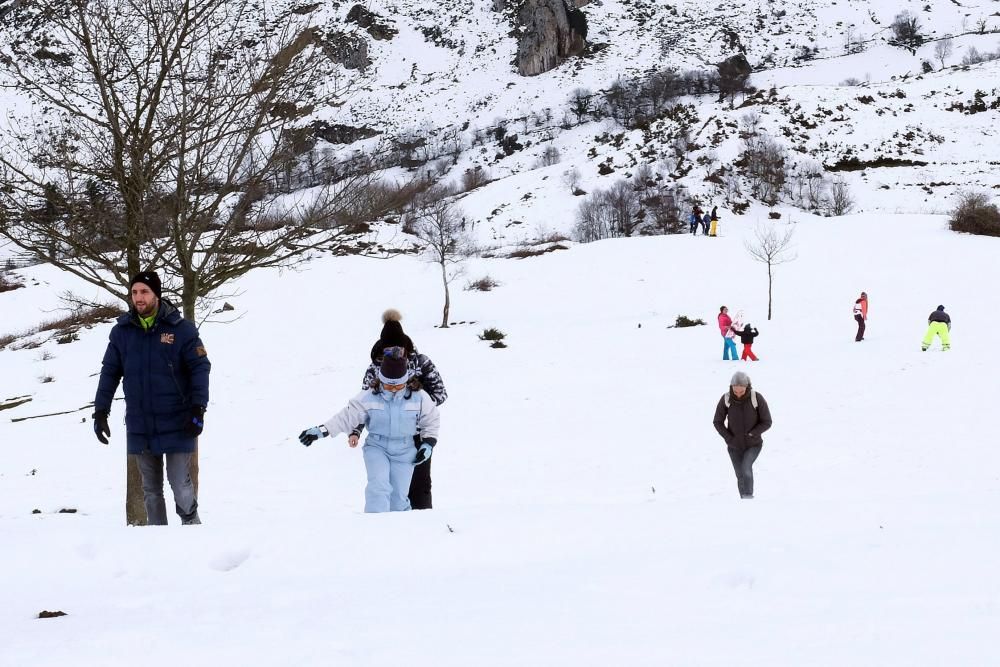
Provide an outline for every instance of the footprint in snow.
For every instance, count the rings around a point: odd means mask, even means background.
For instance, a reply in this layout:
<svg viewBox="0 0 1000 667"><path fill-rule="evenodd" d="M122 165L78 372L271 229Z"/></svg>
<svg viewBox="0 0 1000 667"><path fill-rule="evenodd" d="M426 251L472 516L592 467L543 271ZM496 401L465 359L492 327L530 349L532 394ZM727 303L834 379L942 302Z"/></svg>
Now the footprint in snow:
<svg viewBox="0 0 1000 667"><path fill-rule="evenodd" d="M251 553L249 549L234 549L222 553L213 558L209 564L212 569L221 572L229 572L239 567L250 557Z"/></svg>
<svg viewBox="0 0 1000 667"><path fill-rule="evenodd" d="M725 586L734 589L741 589L752 590L755 583L755 577L752 573L745 571L733 571L721 575L720 580Z"/></svg>

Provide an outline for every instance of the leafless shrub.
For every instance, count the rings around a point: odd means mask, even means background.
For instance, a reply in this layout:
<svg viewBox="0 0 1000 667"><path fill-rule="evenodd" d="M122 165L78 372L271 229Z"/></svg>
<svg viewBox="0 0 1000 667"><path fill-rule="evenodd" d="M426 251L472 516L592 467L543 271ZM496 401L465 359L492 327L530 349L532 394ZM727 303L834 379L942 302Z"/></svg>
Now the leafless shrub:
<svg viewBox="0 0 1000 667"><path fill-rule="evenodd" d="M558 148L557 148L550 143L546 146L541 155L539 160L539 164L544 167L551 166L557 164L561 161L561 154Z"/></svg>
<svg viewBox="0 0 1000 667"><path fill-rule="evenodd" d="M976 191L962 191L958 193L959 199L957 206L952 212L949 222L950 229L954 231L980 235L995 236L1000 236L1000 212L996 204L992 203L990 196L984 192Z"/></svg>
<svg viewBox="0 0 1000 667"><path fill-rule="evenodd" d="M577 196L581 194L586 194L580 189L579 185L581 177L581 174L578 168L574 166L563 173L562 181L569 189L571 193Z"/></svg>
<svg viewBox="0 0 1000 667"><path fill-rule="evenodd" d="M492 180L491 175L489 170L477 164L474 168L468 169L463 173L461 180L461 186L464 191L472 191L488 183Z"/></svg>
<svg viewBox="0 0 1000 667"><path fill-rule="evenodd" d="M835 216L839 216L847 214L853 209L855 202L847 182L843 177L837 177L833 181L830 187L830 193L828 201L828 207L831 215Z"/></svg>
<svg viewBox="0 0 1000 667"><path fill-rule="evenodd" d="M8 278L6 274L2 271L0 271L0 293L13 290L24 287L23 283L18 282L15 280Z"/></svg>
<svg viewBox="0 0 1000 667"><path fill-rule="evenodd" d="M865 38L863 34L858 33L854 25L850 25L845 29L844 36L844 45L845 53L849 55L863 52L865 47Z"/></svg>
<svg viewBox="0 0 1000 667"><path fill-rule="evenodd" d="M474 281L470 281L466 286L466 291L477 291L486 292L491 291L500 285L500 283L488 275Z"/></svg>
<svg viewBox="0 0 1000 667"><path fill-rule="evenodd" d="M944 68L946 59L952 55L954 47L952 38L945 38L937 42L934 49L935 58L940 62L942 68Z"/></svg>
<svg viewBox="0 0 1000 667"><path fill-rule="evenodd" d="M577 222L574 228L574 237L581 242L589 242L610 238L632 236L641 222L640 211L642 210L638 194L628 181L620 181L608 189L595 191L580 206L577 213Z"/></svg>
<svg viewBox="0 0 1000 667"><path fill-rule="evenodd" d="M786 149L769 136L766 132L760 130L745 133L743 147L736 165L741 167L746 176L753 195L770 206L776 204L786 181L788 157Z"/></svg>

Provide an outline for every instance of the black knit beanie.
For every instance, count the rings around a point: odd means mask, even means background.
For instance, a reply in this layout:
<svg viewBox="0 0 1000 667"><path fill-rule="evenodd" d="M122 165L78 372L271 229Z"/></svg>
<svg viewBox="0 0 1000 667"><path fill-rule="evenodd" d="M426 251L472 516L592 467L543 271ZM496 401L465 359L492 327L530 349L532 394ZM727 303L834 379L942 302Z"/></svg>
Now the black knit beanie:
<svg viewBox="0 0 1000 667"><path fill-rule="evenodd" d="M399 320L389 320L385 322L380 335L380 340L383 347L394 347L392 346L406 347L407 339Z"/></svg>
<svg viewBox="0 0 1000 667"><path fill-rule="evenodd" d="M158 299L161 298L162 288L159 276L154 271L146 271L136 274L131 280L129 286L130 290L137 283L142 283L149 287Z"/></svg>

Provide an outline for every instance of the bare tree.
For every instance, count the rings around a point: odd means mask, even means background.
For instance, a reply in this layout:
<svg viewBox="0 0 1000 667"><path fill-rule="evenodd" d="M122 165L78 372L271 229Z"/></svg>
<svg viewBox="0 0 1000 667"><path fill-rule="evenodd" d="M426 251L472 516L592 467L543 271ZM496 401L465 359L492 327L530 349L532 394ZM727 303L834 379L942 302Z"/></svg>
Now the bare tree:
<svg viewBox="0 0 1000 667"><path fill-rule="evenodd" d="M642 222L644 213L639 195L630 182L622 180L605 190L596 190L579 206L574 233L577 239L582 242L590 242L609 238L630 237L635 233Z"/></svg>
<svg viewBox="0 0 1000 667"><path fill-rule="evenodd" d="M850 190L849 186L846 180L842 176L834 179L830 188L829 207L830 213L835 216L839 216L847 214L854 206L855 202Z"/></svg>
<svg viewBox="0 0 1000 667"><path fill-rule="evenodd" d="M774 225L759 224L754 228L754 239L745 241L744 244L747 251L754 260L766 264L768 273L768 320L772 320L773 286L774 268L778 265L794 260L796 256L791 252L791 245L795 229L789 226L784 232L779 232Z"/></svg>
<svg viewBox="0 0 1000 667"><path fill-rule="evenodd" d="M308 132L296 127L318 106L332 104L347 92L329 75L339 67L324 51L321 34L307 16L290 12L262 18L251 0L71 0L57 11L22 5L23 15L0 40L0 62L18 94L49 112L17 123L0 143L0 203L4 212L0 232L24 250L47 257L51 263L125 300L128 276L148 267L164 269L188 319L194 319L197 300L256 267L287 265L311 249L329 245L344 234L341 217L356 212L352 195L363 178L319 188L309 197L275 198L290 189L299 158L315 146Z"/></svg>
<svg viewBox="0 0 1000 667"><path fill-rule="evenodd" d="M581 177L580 170L574 166L563 173L562 180L563 184L569 188L570 192L576 195L580 192L579 185Z"/></svg>
<svg viewBox="0 0 1000 667"><path fill-rule="evenodd" d="M561 153L557 147L549 143L545 148L540 156L539 163L542 166L551 166L559 163L561 159Z"/></svg>
<svg viewBox="0 0 1000 667"><path fill-rule="evenodd" d="M785 187L789 160L787 150L773 139L764 131L754 125L752 117L744 117L744 128L741 134L744 143L737 165L741 166L746 176L753 195L770 205L774 205Z"/></svg>
<svg viewBox="0 0 1000 667"><path fill-rule="evenodd" d="M937 42L934 49L935 58L939 60L942 68L944 68L946 59L952 55L953 51L953 42L952 38L946 38Z"/></svg>
<svg viewBox="0 0 1000 667"><path fill-rule="evenodd" d="M578 88L573 90L569 99L569 103L572 111L576 115L578 123L582 123L588 114L590 114L592 109L592 102L593 94L589 89L583 88Z"/></svg>
<svg viewBox="0 0 1000 667"><path fill-rule="evenodd" d="M476 166L468 169L464 172L461 178L461 186L464 191L471 191L488 183L493 179L489 170L484 168L480 165Z"/></svg>
<svg viewBox="0 0 1000 667"><path fill-rule="evenodd" d="M430 192L413 214L414 218L412 225L416 236L427 245L425 249L430 261L439 265L444 289L444 301L441 328L448 328L450 311L450 283L461 274L461 263L472 253L472 243L465 230L466 220L464 213L451 201L444 197L442 192Z"/></svg>

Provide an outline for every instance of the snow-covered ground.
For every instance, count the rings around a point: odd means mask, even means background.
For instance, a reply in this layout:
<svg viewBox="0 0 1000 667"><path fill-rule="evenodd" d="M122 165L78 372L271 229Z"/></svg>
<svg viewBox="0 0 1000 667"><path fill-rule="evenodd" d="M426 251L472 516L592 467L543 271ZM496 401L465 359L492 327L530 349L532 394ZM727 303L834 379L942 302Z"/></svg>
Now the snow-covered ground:
<svg viewBox="0 0 1000 667"><path fill-rule="evenodd" d="M111 447L96 443L87 410L110 324L85 331L76 343L0 352L1 398L32 394L34 401L0 414L0 518L2 587L0 665L238 664L257 665L990 665L1000 621L1000 583L994 563L1000 532L1000 460L988 405L998 378L987 340L1000 323L991 295L1000 280L999 240L953 235L939 216L862 215L822 220L785 210L794 222L797 259L776 269L774 320L766 321L766 269L748 258L742 242L762 211L723 220L722 238L675 236L600 242L525 260L473 260L467 278L491 275L503 284L492 293L453 291L453 328L437 329L442 294L435 268L416 259L319 258L295 272L257 271L240 281L232 302L243 317L229 324L206 323L201 330L213 363L211 403L201 447L201 527L125 528L122 404L114 406ZM434 467L435 510L391 515L362 515L363 461L342 437L302 448L297 432L326 418L357 391L383 308L400 307L408 334L437 363L449 390ZM734 369L747 369L775 419L756 467L756 499L740 501L724 444L711 427L712 412ZM46 318L58 292L77 286L45 266L21 270L30 287L0 295L3 334ZM722 304L743 311L760 332L757 363L723 362L715 317ZM940 303L954 317L953 350L920 352L926 317ZM851 305L862 289L872 298L867 340L855 344ZM476 335L492 325L507 333L508 349L492 349ZM706 327L668 329L679 314L706 319ZM62 619L37 620L42 609L68 612ZM13 422L17 418L65 410L71 414Z"/></svg>

